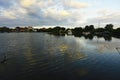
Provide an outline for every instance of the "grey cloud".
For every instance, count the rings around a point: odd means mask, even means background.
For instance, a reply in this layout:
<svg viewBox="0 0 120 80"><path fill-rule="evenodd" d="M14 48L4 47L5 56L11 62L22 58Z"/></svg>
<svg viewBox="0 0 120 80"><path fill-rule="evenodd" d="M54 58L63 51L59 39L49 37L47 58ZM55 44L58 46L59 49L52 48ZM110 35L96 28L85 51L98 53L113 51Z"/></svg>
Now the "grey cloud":
<svg viewBox="0 0 120 80"><path fill-rule="evenodd" d="M7 8L11 6L12 5L12 1L10 0L0 0L0 7Z"/></svg>
<svg viewBox="0 0 120 80"><path fill-rule="evenodd" d="M83 24L81 23L85 21L84 20L85 14L79 9L88 7L88 5L83 3L79 3L81 2L78 3L82 5L80 7L76 1L72 0L69 1L74 1L75 4L70 3L65 5L63 2L65 1L63 0L33 0L34 4L30 5L31 4L27 5L26 3L24 4L22 4L19 2L23 0L7 0L9 2L6 2L6 0L1 0L0 1L0 18L0 26L6 25L7 26L26 26L30 25L35 26L39 26L46 25L50 26L59 25L76 25ZM114 14L112 14L108 16L104 16L92 18L87 20L86 23L87 24L95 24L99 22L100 21L104 22L102 23L113 22L120 23L120 18L118 13L118 15ZM12 12L8 14L4 14L4 12ZM105 17L110 17L108 18L103 18ZM12 18L7 18L10 17ZM69 0L65 0L67 1ZM71 8L72 6L72 10ZM78 5L75 5L76 4Z"/></svg>

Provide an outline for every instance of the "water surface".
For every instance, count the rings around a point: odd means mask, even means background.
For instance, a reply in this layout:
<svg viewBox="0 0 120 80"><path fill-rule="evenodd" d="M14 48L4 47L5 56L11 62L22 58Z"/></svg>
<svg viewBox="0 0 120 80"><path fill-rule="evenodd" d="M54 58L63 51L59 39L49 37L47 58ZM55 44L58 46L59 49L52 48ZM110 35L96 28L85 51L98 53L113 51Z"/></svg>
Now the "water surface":
<svg viewBox="0 0 120 80"><path fill-rule="evenodd" d="M119 54L120 48L120 39L111 37L111 39L106 41L104 38L93 37L93 39L87 39L83 37L78 37L70 36L64 35L66 36L58 36L50 35L46 33L0 33L0 60L1 62L5 59L4 63L0 63L0 80L120 80L120 75L119 77L120 71L120 52Z"/></svg>

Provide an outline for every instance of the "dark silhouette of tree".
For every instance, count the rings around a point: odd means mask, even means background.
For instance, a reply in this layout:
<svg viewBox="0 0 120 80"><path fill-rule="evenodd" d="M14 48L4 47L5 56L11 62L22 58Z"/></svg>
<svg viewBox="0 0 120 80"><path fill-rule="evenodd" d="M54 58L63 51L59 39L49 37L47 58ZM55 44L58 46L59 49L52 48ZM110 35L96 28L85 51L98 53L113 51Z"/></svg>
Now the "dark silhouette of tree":
<svg viewBox="0 0 120 80"><path fill-rule="evenodd" d="M3 32L3 30L0 26L0 32Z"/></svg>
<svg viewBox="0 0 120 80"><path fill-rule="evenodd" d="M107 24L105 27L106 32L107 31L110 31L110 33L113 29L113 24Z"/></svg>
<svg viewBox="0 0 120 80"><path fill-rule="evenodd" d="M83 32L81 27L77 27L73 29L73 32L76 33L82 33Z"/></svg>
<svg viewBox="0 0 120 80"><path fill-rule="evenodd" d="M86 35L83 35L85 38L86 39L92 40L94 35L90 34Z"/></svg>
<svg viewBox="0 0 120 80"><path fill-rule="evenodd" d="M63 27L57 26L53 28L46 28L34 29L31 27L30 26L26 27L17 27L13 29L14 28L9 28L5 26L1 27L0 28L0 32L47 32L47 33L59 36L63 35L63 37L66 33L67 35L69 31L70 33L71 31L72 35L76 36L74 37L78 37L85 36L83 37L88 38L92 40L93 38L93 36L101 37L105 37L106 40L111 40L111 38L109 36L120 38L120 27L116 29L112 28L115 26L112 24L105 24L107 25L103 28L94 28L94 25L86 25L85 28L80 27L76 27L73 29L68 28L67 30L65 27Z"/></svg>
<svg viewBox="0 0 120 80"><path fill-rule="evenodd" d="M84 32L88 32L89 30L89 26L87 24L84 29Z"/></svg>
<svg viewBox="0 0 120 80"><path fill-rule="evenodd" d="M114 29L112 33L112 36L115 37L120 38L120 28L116 28L118 29Z"/></svg>
<svg viewBox="0 0 120 80"><path fill-rule="evenodd" d="M88 32L93 33L94 31L94 25L88 25L90 26L86 25L84 31L84 32Z"/></svg>
<svg viewBox="0 0 120 80"><path fill-rule="evenodd" d="M10 29L8 27L4 26L0 28L0 32L10 32Z"/></svg>
<svg viewBox="0 0 120 80"><path fill-rule="evenodd" d="M111 41L112 39L112 37L110 36L104 36L105 41Z"/></svg>
<svg viewBox="0 0 120 80"><path fill-rule="evenodd" d="M104 32L106 30L103 28L99 28L95 29L95 32Z"/></svg>
<svg viewBox="0 0 120 80"><path fill-rule="evenodd" d="M81 35L83 31L82 27L77 27L73 29L72 32L75 36L81 36Z"/></svg>
<svg viewBox="0 0 120 80"><path fill-rule="evenodd" d="M65 30L65 28L63 27L61 27L61 30Z"/></svg>
<svg viewBox="0 0 120 80"><path fill-rule="evenodd" d="M56 26L56 27L52 29L52 33L57 34L59 34L60 28L61 30L60 26Z"/></svg>

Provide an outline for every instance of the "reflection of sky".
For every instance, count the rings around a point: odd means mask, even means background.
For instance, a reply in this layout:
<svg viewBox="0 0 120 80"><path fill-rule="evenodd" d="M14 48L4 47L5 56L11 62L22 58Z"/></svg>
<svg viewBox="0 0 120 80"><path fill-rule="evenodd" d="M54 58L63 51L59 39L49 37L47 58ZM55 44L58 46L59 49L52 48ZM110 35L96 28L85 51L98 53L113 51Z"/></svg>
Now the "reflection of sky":
<svg viewBox="0 0 120 80"><path fill-rule="evenodd" d="M104 71L102 75L102 76L107 73L111 72L111 74L117 73L115 72L120 72L119 68L120 66L119 64L120 60L120 56L116 50L115 47L119 47L120 45L120 40L118 39L113 38L111 42L105 41L104 39L100 38L99 39L95 38L93 40L89 40L82 37L81 38L77 38L73 36L57 37L49 35L42 33L18 33L14 34L12 33L8 33L10 34L6 37L2 37L5 38L0 40L2 40L0 44L0 53L3 50L8 49L4 52L8 52L10 49L12 53L11 52L8 56L7 54L8 59L6 62L6 67L10 70L5 69L5 67L3 71L0 70L0 74L2 71L3 74L1 75L6 76L4 73L9 74L13 73L16 74L16 71L20 72L25 73L25 77L26 76L28 76L30 74L34 74L34 72L36 73L35 75L39 76L40 74L38 73L43 73L40 71L46 71L46 73L49 69L51 72L56 71L61 71L66 69L68 73L68 74L75 75L82 77L82 76L91 75L93 71L93 76L97 76L96 73L97 72ZM23 74L18 75L21 76L19 77L24 76ZM2 48L2 45L6 46ZM75 80L73 79L68 79L71 80ZM10 73L9 70L12 71ZM0 66L1 68L1 64Z"/></svg>
<svg viewBox="0 0 120 80"><path fill-rule="evenodd" d="M116 47L119 47L120 46L119 42L120 44L120 40L119 39L115 39L113 38L111 42L107 41L106 41L102 38L97 39L99 38L95 38L92 40L88 40L81 37L82 38L75 38L73 37L68 39L68 37L66 37L66 40L72 43L73 43L75 44L71 45L75 47L75 45L77 49L78 47L78 49L83 51L86 52L87 50L88 54L90 52L96 53L94 52L101 53L112 53L116 52Z"/></svg>
<svg viewBox="0 0 120 80"><path fill-rule="evenodd" d="M82 39L76 39L76 41L79 45L80 46L81 46L85 49L94 49L96 47L93 45L89 44L86 40Z"/></svg>

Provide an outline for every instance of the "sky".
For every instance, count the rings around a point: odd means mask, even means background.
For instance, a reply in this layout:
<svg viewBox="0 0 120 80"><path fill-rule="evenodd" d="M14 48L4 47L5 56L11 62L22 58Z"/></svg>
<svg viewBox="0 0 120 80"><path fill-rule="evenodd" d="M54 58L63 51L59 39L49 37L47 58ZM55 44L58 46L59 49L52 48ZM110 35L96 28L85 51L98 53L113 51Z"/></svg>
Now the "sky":
<svg viewBox="0 0 120 80"><path fill-rule="evenodd" d="M102 27L107 24L111 24L110 23L115 25L115 27L119 27L120 19L120 0L0 0L0 26L14 27L19 26L31 26L40 27L45 26L49 27L52 26L56 26L75 27L83 27L86 25L90 25L92 24L96 26L94 27Z"/></svg>

